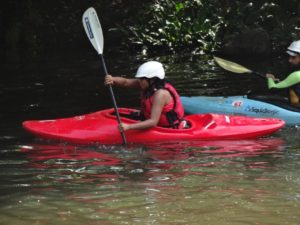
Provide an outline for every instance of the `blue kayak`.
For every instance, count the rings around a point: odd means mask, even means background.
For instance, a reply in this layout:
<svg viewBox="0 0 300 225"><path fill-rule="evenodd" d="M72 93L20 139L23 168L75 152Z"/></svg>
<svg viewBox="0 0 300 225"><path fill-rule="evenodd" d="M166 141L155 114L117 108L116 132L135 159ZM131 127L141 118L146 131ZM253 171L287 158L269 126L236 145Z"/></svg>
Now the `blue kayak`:
<svg viewBox="0 0 300 225"><path fill-rule="evenodd" d="M231 96L227 97L221 96L214 97L204 96L198 96L186 97L182 96L181 99L186 113L189 114L214 113L220 114L239 115L249 116L253 117L274 118L279 118L285 121L287 125L300 125L300 108L290 106L287 102L281 101L277 99L273 100L268 98L264 96L251 97L245 96Z"/></svg>

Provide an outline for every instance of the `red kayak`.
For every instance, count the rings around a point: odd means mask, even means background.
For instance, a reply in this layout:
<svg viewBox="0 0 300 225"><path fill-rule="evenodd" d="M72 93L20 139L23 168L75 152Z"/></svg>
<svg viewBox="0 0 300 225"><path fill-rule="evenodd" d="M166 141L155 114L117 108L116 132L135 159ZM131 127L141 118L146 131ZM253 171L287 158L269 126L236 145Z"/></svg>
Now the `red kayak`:
<svg viewBox="0 0 300 225"><path fill-rule="evenodd" d="M130 130L125 132L126 138L129 143L138 143L161 142L179 140L185 141L202 140L231 139L240 139L261 137L275 132L284 126L284 121L276 118L256 118L241 116L235 116L216 114L198 114L194 115L188 115L185 119L190 122L190 127L186 129L174 129L170 128L156 127L144 130ZM30 132L39 137L47 139L51 139L80 144L90 144L94 143L105 144L122 144L122 139L117 124L116 117L113 109L108 109L84 115L66 118L51 120L41 120L27 121L23 122L23 127ZM119 108L122 122L127 123L135 123L136 120L128 118L132 113L137 112L137 110L125 108Z"/></svg>

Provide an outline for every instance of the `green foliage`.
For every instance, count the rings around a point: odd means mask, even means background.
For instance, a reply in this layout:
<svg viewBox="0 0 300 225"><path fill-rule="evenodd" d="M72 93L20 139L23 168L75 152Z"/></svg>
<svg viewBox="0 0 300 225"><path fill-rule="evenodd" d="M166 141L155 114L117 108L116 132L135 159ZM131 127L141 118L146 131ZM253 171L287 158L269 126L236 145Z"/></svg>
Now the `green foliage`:
<svg viewBox="0 0 300 225"><path fill-rule="evenodd" d="M173 51L180 51L183 49L189 49L199 53L203 52L216 50L220 45L225 35L242 32L248 29L259 28L266 30L271 38L274 46L278 48L293 39L298 38L294 28L299 18L300 4L299 0L246 1L242 0L237 1L221 0L162 0L148 5L148 8L136 16L133 25L129 27L128 35L130 42L136 44L144 49L161 48Z"/></svg>
<svg viewBox="0 0 300 225"><path fill-rule="evenodd" d="M193 48L197 51L201 49L205 51L214 49L217 43L214 40L218 31L221 27L222 23L219 17L212 14L209 8L201 0L185 1L177 1L166 0L162 1L158 1L154 4L151 4L147 13L142 18L142 20L136 21L136 24L130 27L130 42L143 46L145 48L150 48L152 47L168 49L172 51L177 51L186 48Z"/></svg>
<svg viewBox="0 0 300 225"><path fill-rule="evenodd" d="M219 40L227 34L238 33L248 29L259 28L266 30L267 31L272 40L272 44L276 50L277 49L294 39L300 39L295 29L300 20L298 13L300 12L300 2L297 0L272 0L270 1L231 1L233 2L228 1L222 6L227 10L217 10L217 12L223 19L223 26L218 34Z"/></svg>
<svg viewBox="0 0 300 225"><path fill-rule="evenodd" d="M238 0L234 1L228 0L142 0L137 5L137 0L93 0L85 1L71 0L51 1L42 0L38 1L28 0L10 0L4 1L0 10L0 29L1 33L0 42L2 43L0 56L6 58L5 53L27 54L36 55L63 50L68 51L80 48L86 49L88 44L81 23L82 14L86 8L93 6L97 10L105 36L105 46L119 46L124 42L130 49L134 46L146 50L160 49L176 52L187 51L198 53L211 52L219 49L227 35L238 34L248 29L263 29L270 35L274 49L279 49L286 46L292 39L299 39L300 32L296 32L294 28L300 20L300 0L278 0L256 1Z"/></svg>

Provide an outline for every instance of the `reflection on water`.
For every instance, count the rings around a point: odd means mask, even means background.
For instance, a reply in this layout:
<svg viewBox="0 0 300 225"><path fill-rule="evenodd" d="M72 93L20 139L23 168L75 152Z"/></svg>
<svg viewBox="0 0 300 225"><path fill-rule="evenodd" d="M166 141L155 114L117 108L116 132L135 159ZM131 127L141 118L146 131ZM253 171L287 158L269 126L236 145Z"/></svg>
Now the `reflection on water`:
<svg viewBox="0 0 300 225"><path fill-rule="evenodd" d="M300 195L299 191L300 179L298 173L300 158L298 153L288 153L286 144L280 137L270 137L265 139L232 141L215 141L158 143L142 146L135 145L126 147L118 146L75 146L68 144L36 141L31 144L3 147L1 154L1 215L0 224L190 224L226 224L296 224L299 220ZM293 154L293 159L289 158L286 154Z"/></svg>

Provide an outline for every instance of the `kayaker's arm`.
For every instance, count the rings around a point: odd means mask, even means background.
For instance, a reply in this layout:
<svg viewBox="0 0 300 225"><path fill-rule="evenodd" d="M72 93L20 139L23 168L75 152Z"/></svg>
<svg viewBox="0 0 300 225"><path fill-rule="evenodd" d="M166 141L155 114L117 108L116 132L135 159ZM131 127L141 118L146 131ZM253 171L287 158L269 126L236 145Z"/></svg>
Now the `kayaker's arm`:
<svg viewBox="0 0 300 225"><path fill-rule="evenodd" d="M280 82L279 83L275 83L274 79L275 79L274 75L270 74L267 74L268 82L268 87L269 89L276 88L281 89L290 87L300 82L300 71L296 71L296 72L291 73L287 78Z"/></svg>
<svg viewBox="0 0 300 225"><path fill-rule="evenodd" d="M120 87L133 87L138 88L139 86L139 84L138 79L129 79L122 77L115 77L110 75L106 75L105 78L104 84L107 85L114 85Z"/></svg>
<svg viewBox="0 0 300 225"><path fill-rule="evenodd" d="M170 95L168 91L164 90L160 89L162 90L158 90L154 95L153 103L151 113L151 117L148 119L147 120L132 124L127 124L121 123L120 125L120 129L124 131L128 130L139 129L145 129L153 127L157 125L159 121L162 111L163 107L170 102L172 97Z"/></svg>

